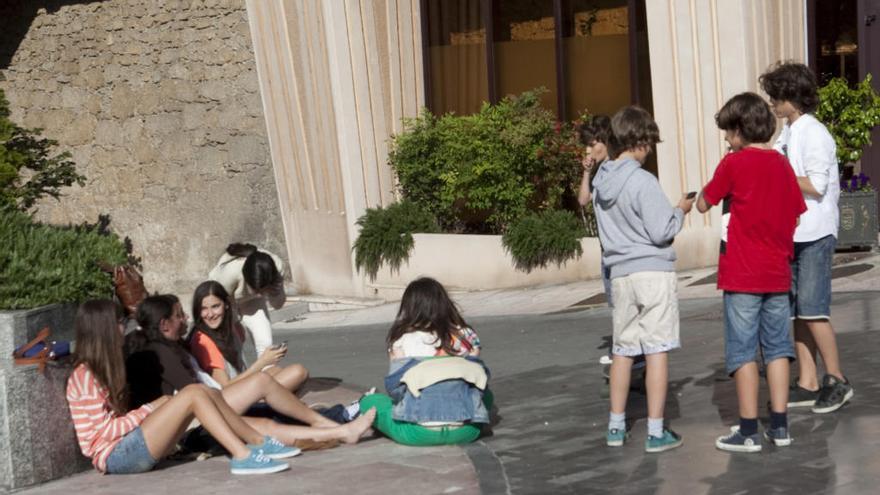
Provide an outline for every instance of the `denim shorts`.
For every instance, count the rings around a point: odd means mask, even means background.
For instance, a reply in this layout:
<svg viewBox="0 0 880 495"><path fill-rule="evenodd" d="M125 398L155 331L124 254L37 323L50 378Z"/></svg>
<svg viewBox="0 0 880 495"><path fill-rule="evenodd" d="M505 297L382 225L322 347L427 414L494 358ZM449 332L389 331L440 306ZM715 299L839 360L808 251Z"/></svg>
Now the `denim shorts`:
<svg viewBox="0 0 880 495"><path fill-rule="evenodd" d="M133 474L146 472L151 470L157 462L151 455L147 448L141 427L137 427L123 437L121 441L115 446L107 459L106 464L108 474Z"/></svg>
<svg viewBox="0 0 880 495"><path fill-rule="evenodd" d="M756 294L724 291L725 346L726 370L730 376L744 365L757 360L758 350L762 351L764 363L768 363L783 357L793 360L795 356L793 344L790 334L789 302L787 293L772 293Z"/></svg>
<svg viewBox="0 0 880 495"><path fill-rule="evenodd" d="M814 241L794 243L794 258L791 264L792 282L790 297L792 318L813 320L830 319L831 289L831 275L832 259L836 244L836 239L832 234Z"/></svg>

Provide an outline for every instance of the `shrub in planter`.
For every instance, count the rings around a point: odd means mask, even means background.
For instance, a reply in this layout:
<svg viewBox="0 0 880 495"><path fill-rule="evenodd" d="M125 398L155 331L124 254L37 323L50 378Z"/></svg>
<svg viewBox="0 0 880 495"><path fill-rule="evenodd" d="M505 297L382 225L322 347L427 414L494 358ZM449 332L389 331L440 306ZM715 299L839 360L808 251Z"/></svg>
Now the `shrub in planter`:
<svg viewBox="0 0 880 495"><path fill-rule="evenodd" d="M53 154L53 148L57 145L56 141L39 137L42 129L25 129L10 121L8 103L2 90L0 90L0 208L12 208L24 211L30 210L40 198L47 195L59 199L61 188L75 184L84 185L85 178L78 174L68 152Z"/></svg>
<svg viewBox="0 0 880 495"><path fill-rule="evenodd" d="M514 221L530 211L560 208L566 191L570 192L580 170L580 151L572 124L556 124L554 115L540 106L539 90L506 98L496 105L485 104L477 114L465 116L449 114L437 118L425 109L419 117L405 121L405 131L392 138L389 162L399 180L399 187L403 197L436 214L440 225L446 232L501 233Z"/></svg>
<svg viewBox="0 0 880 495"><path fill-rule="evenodd" d="M816 118L824 123L834 138L836 144L839 167L859 160L865 146L871 144L871 132L880 122L880 97L871 85L871 75L869 74L854 88L850 88L846 80L842 78L834 78L819 90L819 104L815 113Z"/></svg>
<svg viewBox="0 0 880 495"><path fill-rule="evenodd" d="M3 248L0 252L0 310L25 309L60 302L79 302L90 298L111 297L113 293L112 278L99 268L99 263L116 264L126 263L127 255L125 245L117 236L106 229L106 222L67 227L53 226L36 222L27 214L8 208L0 208L0 236L3 240Z"/></svg>
<svg viewBox="0 0 880 495"><path fill-rule="evenodd" d="M375 280L379 269L383 263L387 263L392 271L399 271L400 264L407 260L414 245L412 233L437 233L439 229L434 216L412 202L404 200L384 208L380 207L367 209L365 214L358 219L356 224L362 228L353 246L356 268L366 272L371 280Z"/></svg>
<svg viewBox="0 0 880 495"><path fill-rule="evenodd" d="M571 259L579 258L583 252L580 242L584 228L572 212L560 210L547 210L527 215L512 224L502 238L502 243L513 259L516 268L527 273L537 268L544 268L550 263L554 263L558 266Z"/></svg>

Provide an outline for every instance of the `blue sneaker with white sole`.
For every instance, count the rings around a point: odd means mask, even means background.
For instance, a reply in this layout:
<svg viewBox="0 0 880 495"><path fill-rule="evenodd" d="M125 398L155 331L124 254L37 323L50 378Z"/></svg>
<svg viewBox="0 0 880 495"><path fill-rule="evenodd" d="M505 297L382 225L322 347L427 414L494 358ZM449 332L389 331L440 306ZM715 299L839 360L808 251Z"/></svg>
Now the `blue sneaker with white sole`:
<svg viewBox="0 0 880 495"><path fill-rule="evenodd" d="M287 446L271 436L265 436L261 445L247 445L252 450L261 450L263 455L271 459L283 459L297 456L301 454L300 448Z"/></svg>
<svg viewBox="0 0 880 495"><path fill-rule="evenodd" d="M645 446L645 451L649 453L657 453L673 449L682 446L683 441L680 435L668 429L664 429L661 436L657 437L649 435L646 439Z"/></svg>
<svg viewBox="0 0 880 495"><path fill-rule="evenodd" d="M731 427L729 435L719 437L715 443L717 449L733 452L755 453L762 451L762 446L760 437L757 433L747 436L742 434L738 425Z"/></svg>
<svg viewBox="0 0 880 495"><path fill-rule="evenodd" d="M619 429L616 428L607 430L606 439L606 445L612 447L616 447L623 446L628 436L628 434L625 429Z"/></svg>
<svg viewBox="0 0 880 495"><path fill-rule="evenodd" d="M788 431L788 427L781 427L775 428L769 428L764 430L764 438L769 442L777 446L788 446L792 444L792 439Z"/></svg>
<svg viewBox="0 0 880 495"><path fill-rule="evenodd" d="M274 473L286 470L290 467L288 463L271 459L263 454L261 450L257 449L251 451L248 457L244 459L231 459L230 464L230 473L236 475L267 474Z"/></svg>

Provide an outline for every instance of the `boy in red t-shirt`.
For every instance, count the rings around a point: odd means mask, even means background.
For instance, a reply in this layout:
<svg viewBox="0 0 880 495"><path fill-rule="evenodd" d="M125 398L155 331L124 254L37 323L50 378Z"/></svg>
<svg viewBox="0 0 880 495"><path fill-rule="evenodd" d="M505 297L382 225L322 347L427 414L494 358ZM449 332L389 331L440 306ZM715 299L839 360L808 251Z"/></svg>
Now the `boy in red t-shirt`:
<svg viewBox="0 0 880 495"><path fill-rule="evenodd" d="M726 246L719 255L718 288L724 290L725 340L726 369L735 379L739 404L740 425L732 427L730 434L717 438L716 447L722 450L741 452L757 452L761 450L761 440L757 433L759 372L756 358L759 346L765 362L771 400L771 427L765 428L764 437L779 447L791 444L787 420L789 362L795 355L789 331L790 321L789 289L791 284L790 261L793 255L793 235L800 215L806 207L795 176L785 157L766 145L775 131L775 119L767 103L754 93L742 93L730 99L716 115L716 124L723 130L731 152L722 159L709 183L704 187L697 202L698 211L705 212L723 200L730 205L730 214Z"/></svg>

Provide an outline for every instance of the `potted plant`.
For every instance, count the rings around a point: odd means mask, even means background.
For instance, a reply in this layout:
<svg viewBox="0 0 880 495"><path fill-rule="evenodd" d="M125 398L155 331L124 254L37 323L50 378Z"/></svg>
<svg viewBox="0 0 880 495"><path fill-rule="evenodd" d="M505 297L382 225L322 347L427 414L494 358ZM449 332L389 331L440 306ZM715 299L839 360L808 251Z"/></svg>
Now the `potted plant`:
<svg viewBox="0 0 880 495"><path fill-rule="evenodd" d="M868 176L860 172L848 179L841 179L841 194L839 206L840 212L840 222L837 246L843 248L873 246L877 245L878 225L877 202L877 192L871 184Z"/></svg>
<svg viewBox="0 0 880 495"><path fill-rule="evenodd" d="M853 172L863 153L865 147L871 145L871 132L880 122L880 96L871 85L871 74L853 88L843 78L834 78L819 90L819 104L815 116L826 125L835 140L838 161L841 173L840 225L837 247L876 246L878 231L877 206L877 193L864 173L853 176Z"/></svg>

